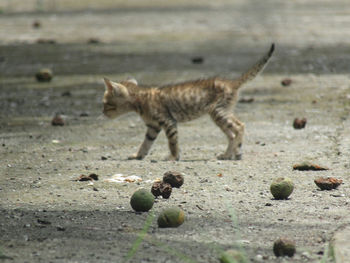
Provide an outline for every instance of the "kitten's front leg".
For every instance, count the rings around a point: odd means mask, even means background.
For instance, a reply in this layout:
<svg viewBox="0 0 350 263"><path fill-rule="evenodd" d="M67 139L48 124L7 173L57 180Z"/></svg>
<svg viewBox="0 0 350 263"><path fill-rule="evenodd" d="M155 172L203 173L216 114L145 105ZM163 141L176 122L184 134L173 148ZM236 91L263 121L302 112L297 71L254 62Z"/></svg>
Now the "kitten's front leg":
<svg viewBox="0 0 350 263"><path fill-rule="evenodd" d="M168 140L168 144L170 151L170 156L167 157L166 160L174 160L178 161L180 157L179 153L178 138L178 134L176 122L174 121L175 122L171 122L164 125L164 129Z"/></svg>
<svg viewBox="0 0 350 263"><path fill-rule="evenodd" d="M157 126L147 124L147 131L145 137L145 138L139 149L137 153L127 158L130 160L135 159L140 160L144 158L148 153L154 141L157 137L161 129Z"/></svg>

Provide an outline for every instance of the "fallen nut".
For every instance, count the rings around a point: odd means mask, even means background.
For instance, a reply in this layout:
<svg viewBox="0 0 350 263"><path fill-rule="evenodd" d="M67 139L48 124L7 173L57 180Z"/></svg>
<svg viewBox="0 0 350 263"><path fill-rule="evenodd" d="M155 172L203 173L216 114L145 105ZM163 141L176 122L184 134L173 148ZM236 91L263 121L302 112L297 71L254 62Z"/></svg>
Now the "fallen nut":
<svg viewBox="0 0 350 263"><path fill-rule="evenodd" d="M56 44L56 40L52 39L38 38L36 42L39 44Z"/></svg>
<svg viewBox="0 0 350 263"><path fill-rule="evenodd" d="M152 207L154 203L154 197L150 192L145 189L140 189L136 191L135 191L130 200L130 204L133 209L137 212L145 212L149 211Z"/></svg>
<svg viewBox="0 0 350 263"><path fill-rule="evenodd" d="M326 177L328 178L322 177L320 177L314 180L314 181L317 186L322 190L330 190L335 189L343 182L341 179L337 179L333 177Z"/></svg>
<svg viewBox="0 0 350 263"><path fill-rule="evenodd" d="M170 196L172 192L172 186L170 184L166 183L161 183L161 187L160 190L161 194L164 199L168 199Z"/></svg>
<svg viewBox="0 0 350 263"><path fill-rule="evenodd" d="M98 175L94 173L90 174L88 177L93 179L94 180L98 181L96 180L98 180Z"/></svg>
<svg viewBox="0 0 350 263"><path fill-rule="evenodd" d="M307 121L307 119L305 118L301 119L295 118L293 123L293 127L296 129L301 129L305 128Z"/></svg>
<svg viewBox="0 0 350 263"><path fill-rule="evenodd" d="M154 182L151 188L151 193L156 197L160 196L161 195L160 186L163 183L161 182Z"/></svg>
<svg viewBox="0 0 350 263"><path fill-rule="evenodd" d="M296 251L295 242L286 238L280 238L276 240L273 245L273 251L276 257L284 256L288 256L291 257L295 254Z"/></svg>
<svg viewBox="0 0 350 263"><path fill-rule="evenodd" d="M42 69L38 72L37 72L35 76L38 82L50 82L52 80L53 76L53 74L51 70L49 69Z"/></svg>
<svg viewBox="0 0 350 263"><path fill-rule="evenodd" d="M161 196L166 199L168 199L170 196L172 191L172 187L170 184L162 182L155 182L152 186L151 190L152 194L156 197Z"/></svg>
<svg viewBox="0 0 350 263"><path fill-rule="evenodd" d="M283 86L287 86L291 85L292 81L290 78L285 78L287 79L283 79L281 82L282 87Z"/></svg>
<svg viewBox="0 0 350 263"><path fill-rule="evenodd" d="M91 181L96 180L97 182L98 178L98 175L93 173L89 175L88 176L83 174L78 177L75 181Z"/></svg>
<svg viewBox="0 0 350 263"><path fill-rule="evenodd" d="M41 22L39 20L35 20L32 25L33 28L40 28L41 26Z"/></svg>
<svg viewBox="0 0 350 263"><path fill-rule="evenodd" d="M89 38L87 42L89 44L99 44L101 41L97 38L91 37L93 38Z"/></svg>
<svg viewBox="0 0 350 263"><path fill-rule="evenodd" d="M184 211L177 207L173 207L165 209L164 209L158 217L158 218L157 222L159 227L163 228L172 227L177 227L181 225L184 221L185 217Z"/></svg>
<svg viewBox="0 0 350 263"><path fill-rule="evenodd" d="M163 182L166 183L170 184L171 186L176 188L180 188L184 182L184 178L182 174L178 172L174 171L169 171L165 173L163 177Z"/></svg>
<svg viewBox="0 0 350 263"><path fill-rule="evenodd" d="M52 118L51 124L54 126L64 126L65 123L62 117L58 114L57 113L53 119Z"/></svg>
<svg viewBox="0 0 350 263"><path fill-rule="evenodd" d="M191 60L193 64L202 64L204 62L204 58L202 57L193 57Z"/></svg>
<svg viewBox="0 0 350 263"><path fill-rule="evenodd" d="M306 171L316 171L329 170L329 168L320 166L309 162L301 162L303 163L293 165L293 170Z"/></svg>
<svg viewBox="0 0 350 263"><path fill-rule="evenodd" d="M274 197L274 198L278 200L287 199L293 191L294 189L294 184L291 179L285 177L281 177L276 179L271 183L270 188L271 193Z"/></svg>

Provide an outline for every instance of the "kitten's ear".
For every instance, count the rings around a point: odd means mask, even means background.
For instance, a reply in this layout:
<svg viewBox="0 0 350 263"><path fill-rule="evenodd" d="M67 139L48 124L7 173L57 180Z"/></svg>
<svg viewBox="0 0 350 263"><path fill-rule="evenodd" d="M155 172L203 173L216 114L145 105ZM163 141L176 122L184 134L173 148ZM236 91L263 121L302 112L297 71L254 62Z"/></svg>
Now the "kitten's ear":
<svg viewBox="0 0 350 263"><path fill-rule="evenodd" d="M111 93L116 96L128 97L129 93L126 87L123 85L122 84L113 82L106 78L104 78L104 80L107 92L110 93Z"/></svg>
<svg viewBox="0 0 350 263"><path fill-rule="evenodd" d="M106 90L110 93L114 92L113 91L113 85L112 83L108 78L104 77L103 79L105 84Z"/></svg>
<svg viewBox="0 0 350 263"><path fill-rule="evenodd" d="M136 79L134 78L128 78L127 81L128 82L132 83L136 85L138 85L138 83Z"/></svg>
<svg viewBox="0 0 350 263"><path fill-rule="evenodd" d="M119 96L123 97L127 97L129 96L129 92L127 88L123 85L119 83L113 83L114 87L115 87L115 91L118 97Z"/></svg>

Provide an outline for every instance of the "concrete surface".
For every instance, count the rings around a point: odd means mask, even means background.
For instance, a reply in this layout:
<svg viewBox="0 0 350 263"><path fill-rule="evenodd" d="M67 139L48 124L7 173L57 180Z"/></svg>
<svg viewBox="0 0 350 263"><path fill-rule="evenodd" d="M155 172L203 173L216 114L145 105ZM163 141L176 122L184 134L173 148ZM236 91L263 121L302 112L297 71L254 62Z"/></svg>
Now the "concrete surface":
<svg viewBox="0 0 350 263"><path fill-rule="evenodd" d="M325 252L335 234L334 249L338 263L347 251L348 231L340 230L349 226L350 88L349 82L350 46L350 13L348 1L238 1L178 2L161 6L159 2L128 1L123 3L104 0L104 5L98 6L91 1L87 7L69 1L43 1L43 7L21 6L15 0L13 5L1 5L0 25L0 261L9 262L123 262L143 228L148 215L134 213L129 206L130 195L139 187L150 188L153 180L169 170L178 170L186 175L184 187L174 191L169 200L158 199L153 209L155 215L170 205L181 206L186 214L186 222L177 229L159 229L153 220L142 243L130 262L217 262L222 250L230 248L243 248L250 262L333 262ZM115 81L133 75L140 82L162 84L215 75L234 77L242 72L265 52L272 41L276 43L276 53L263 74L242 89L241 98L253 98L253 103L237 103L236 115L246 123L243 161L217 161L215 157L226 148L226 139L208 117L180 125L179 132L182 157L180 162L161 162L168 152L165 135L160 135L148 157L142 161L127 161L127 156L134 152L144 137L145 128L137 115L129 114L113 122L101 119L102 77L106 75ZM289 201L273 200L268 188L272 180L281 176L289 176L297 185ZM275 258L271 244L282 235L295 239L298 253L292 258ZM336 191L319 191L312 180L319 176L332 176L345 181ZM300 172L292 170L293 164L306 160L331 168L322 172ZM141 176L143 182L117 184L104 181L117 173ZM52 68L55 76L51 83L38 84L33 77L36 71L44 67ZM80 175L93 172L100 174L100 180L92 184L72 181ZM56 112L64 114L67 125L55 128L49 123ZM306 129L296 130L291 127L294 117L307 117ZM204 58L204 64L192 64L191 59L199 56ZM292 84L287 87L281 86L281 79L292 78ZM56 44L37 44L38 39L54 40ZM34 20L41 21L42 28L32 28ZM96 38L101 42L88 45L89 38Z"/></svg>
<svg viewBox="0 0 350 263"><path fill-rule="evenodd" d="M350 247L349 243L350 237L350 227L348 226L336 232L333 238L332 243L333 249L333 253L335 260L336 263L345 263L350 261Z"/></svg>

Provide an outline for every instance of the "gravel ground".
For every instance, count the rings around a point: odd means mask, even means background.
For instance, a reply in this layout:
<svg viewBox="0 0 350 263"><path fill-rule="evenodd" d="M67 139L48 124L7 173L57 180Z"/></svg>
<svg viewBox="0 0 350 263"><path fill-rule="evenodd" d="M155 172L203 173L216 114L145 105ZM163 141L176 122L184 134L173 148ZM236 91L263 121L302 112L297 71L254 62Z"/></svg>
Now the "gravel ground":
<svg viewBox="0 0 350 263"><path fill-rule="evenodd" d="M8 262L123 262L132 248L150 216L169 206L180 206L186 213L185 223L177 229L158 229L155 218L150 225L144 240L129 262L217 262L221 251L230 248L243 249L251 262L321 262L335 231L349 224L349 172L350 140L349 129L350 91L348 70L350 49L349 13L346 2L309 1L267 1L263 4L239 0L197 4L190 4L184 1L174 6L145 5L142 1L132 1L121 8L109 3L108 9L90 6L89 10L76 6L69 11L68 5L43 7L45 12L27 7L22 10L5 6L0 17L0 203L0 261ZM252 99L250 103L237 103L236 114L246 125L243 161L217 161L216 156L226 148L226 138L207 116L179 126L181 162L161 161L168 153L165 135L161 133L148 157L141 161L129 161L126 157L136 151L144 136L145 128L138 115L129 114L112 121L101 118L103 85L101 80L104 75L116 81L133 75L142 83L168 83L215 75L234 77L246 69L266 51L272 41L276 43L276 53L263 74L242 89L241 98ZM171 169L185 174L185 184L179 189L175 189L169 200L157 199L151 213L134 213L129 205L130 195L140 187L150 188L153 181ZM274 200L269 191L271 180L282 176L290 177L295 182L295 189L289 200ZM280 235L296 240L297 252L293 258L275 258L271 245ZM336 191L319 191L313 181L317 176L332 176L345 181ZM293 171L292 166L305 160L331 168L325 171ZM106 180L116 173L141 176L140 183L113 183ZM37 83L33 77L37 70L46 67L53 69L54 77L51 83ZM93 183L74 181L80 174L97 173L101 179ZM307 117L306 129L296 130L292 124L295 117ZM51 119L57 113L64 115L65 126L51 126ZM38 44L37 39L54 40L56 44ZM192 64L193 57L203 57L203 64ZM286 78L293 80L290 86L282 86L281 81ZM38 30L31 27L36 19L43 25ZM90 38L98 39L98 43L88 44Z"/></svg>

